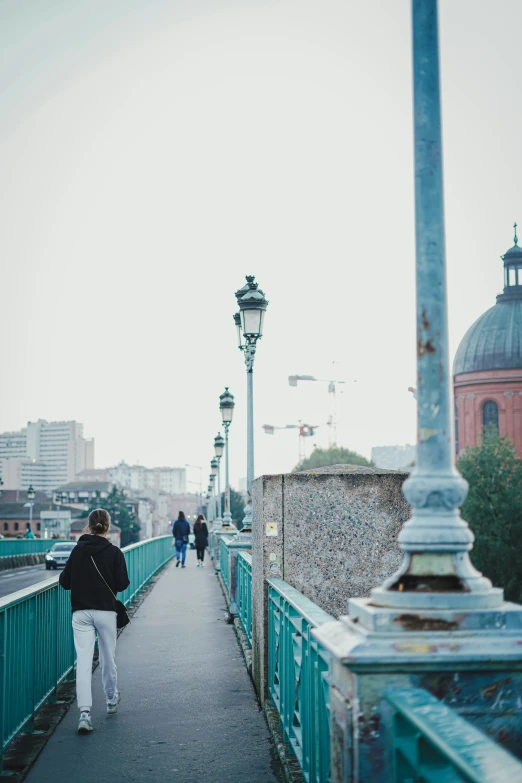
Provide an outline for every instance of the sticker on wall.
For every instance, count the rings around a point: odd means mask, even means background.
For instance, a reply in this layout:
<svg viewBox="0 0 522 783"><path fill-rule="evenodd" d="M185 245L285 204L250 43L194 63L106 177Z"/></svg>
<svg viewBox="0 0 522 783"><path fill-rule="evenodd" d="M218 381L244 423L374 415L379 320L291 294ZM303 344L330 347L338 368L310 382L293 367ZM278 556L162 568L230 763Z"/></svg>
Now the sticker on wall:
<svg viewBox="0 0 522 783"><path fill-rule="evenodd" d="M267 523L266 526L266 536L277 536L278 534L278 527L277 523Z"/></svg>

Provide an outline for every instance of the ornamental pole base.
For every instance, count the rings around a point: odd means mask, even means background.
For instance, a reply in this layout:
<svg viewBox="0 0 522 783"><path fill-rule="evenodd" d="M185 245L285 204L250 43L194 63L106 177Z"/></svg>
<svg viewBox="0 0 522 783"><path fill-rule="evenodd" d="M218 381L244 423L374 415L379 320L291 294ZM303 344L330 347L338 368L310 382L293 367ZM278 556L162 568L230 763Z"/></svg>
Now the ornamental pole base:
<svg viewBox="0 0 522 783"><path fill-rule="evenodd" d="M252 529L252 505L250 501L248 501L244 509L244 513L243 526L241 530L242 533L251 533Z"/></svg>

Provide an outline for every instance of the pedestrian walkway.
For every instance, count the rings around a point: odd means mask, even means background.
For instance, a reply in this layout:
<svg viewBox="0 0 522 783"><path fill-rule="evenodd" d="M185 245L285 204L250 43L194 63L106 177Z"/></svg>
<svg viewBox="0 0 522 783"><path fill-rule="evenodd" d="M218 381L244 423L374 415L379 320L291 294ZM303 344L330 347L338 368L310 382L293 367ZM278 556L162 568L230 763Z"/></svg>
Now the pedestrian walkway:
<svg viewBox="0 0 522 783"><path fill-rule="evenodd" d="M49 741L26 779L28 783L65 783L72 781L127 783L157 783L174 780L184 783L277 783L280 779L268 730L243 661L233 627L225 622L225 603L211 563L202 569L196 567L196 552L188 552L186 569L176 568L173 562L167 567L118 640L117 664L122 701L117 715L107 716L98 667L93 677L93 723L96 730L89 735L77 735L78 709L73 705Z"/></svg>

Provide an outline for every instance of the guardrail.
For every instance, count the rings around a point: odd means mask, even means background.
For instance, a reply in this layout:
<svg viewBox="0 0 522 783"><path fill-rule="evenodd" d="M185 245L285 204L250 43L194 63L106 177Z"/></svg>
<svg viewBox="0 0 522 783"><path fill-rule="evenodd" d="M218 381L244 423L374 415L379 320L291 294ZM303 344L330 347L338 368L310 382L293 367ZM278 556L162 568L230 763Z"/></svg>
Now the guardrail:
<svg viewBox="0 0 522 783"><path fill-rule="evenodd" d="M245 552L238 552L237 569L238 567L237 580L237 601L238 615L240 622L249 644L252 648L252 556Z"/></svg>
<svg viewBox="0 0 522 783"><path fill-rule="evenodd" d="M281 730L289 751L294 753L299 762L305 783L328 783L330 774L329 691L328 673L329 654L312 635L312 629L334 619L287 583L280 579L268 579L268 688L270 697L279 713Z"/></svg>
<svg viewBox="0 0 522 783"><path fill-rule="evenodd" d="M431 694L423 689L412 688L408 689L393 689L385 692L385 697L392 707L392 732L394 777L392 783L406 783L413 781L464 783L499 783L522 780L522 763L449 707L438 700Z"/></svg>
<svg viewBox="0 0 522 783"><path fill-rule="evenodd" d="M35 714L44 703L54 698L58 685L72 674L75 660L71 618L70 593L58 587L58 576L54 577L0 599L0 756L15 736L29 726ZM173 557L174 551L171 545L172 536L163 536L123 548L132 585L123 594L122 600L128 605L160 568Z"/></svg>
<svg viewBox="0 0 522 783"><path fill-rule="evenodd" d="M230 538L220 537L219 545L220 547L220 552L219 561L221 572L221 576L228 592L230 589L230 572L229 553L228 544Z"/></svg>
<svg viewBox="0 0 522 783"><path fill-rule="evenodd" d="M15 539L11 540L5 539L0 539L0 557L33 554L39 554L47 552L56 543L63 543L63 540L41 539Z"/></svg>

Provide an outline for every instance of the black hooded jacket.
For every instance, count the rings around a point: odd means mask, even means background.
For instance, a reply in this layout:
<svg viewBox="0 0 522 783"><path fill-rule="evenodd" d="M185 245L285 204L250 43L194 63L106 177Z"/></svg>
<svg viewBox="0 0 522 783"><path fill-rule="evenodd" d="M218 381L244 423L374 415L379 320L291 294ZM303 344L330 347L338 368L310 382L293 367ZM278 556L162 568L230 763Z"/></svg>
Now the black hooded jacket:
<svg viewBox="0 0 522 783"><path fill-rule="evenodd" d="M64 589L71 590L71 599L72 611L88 609L95 609L107 611L116 611L115 599L104 582L91 560L93 556L96 565L111 589L113 594L124 590L131 584L128 576L125 558L120 549L101 536L84 534L80 538L58 580Z"/></svg>

